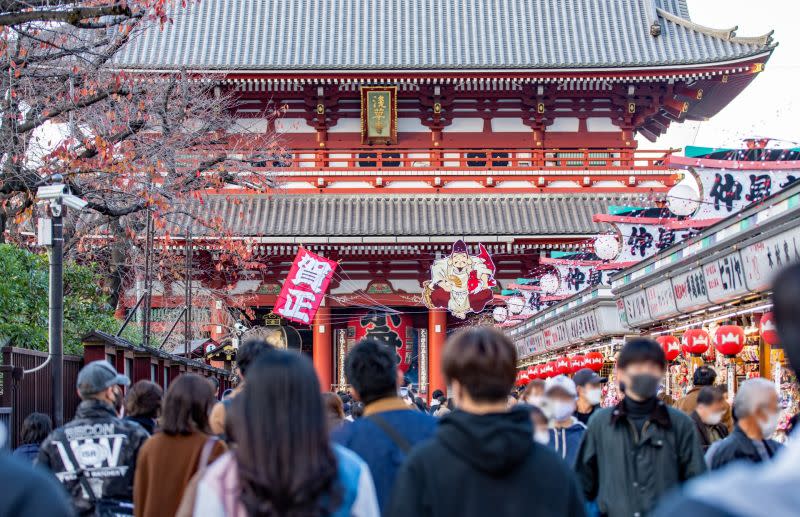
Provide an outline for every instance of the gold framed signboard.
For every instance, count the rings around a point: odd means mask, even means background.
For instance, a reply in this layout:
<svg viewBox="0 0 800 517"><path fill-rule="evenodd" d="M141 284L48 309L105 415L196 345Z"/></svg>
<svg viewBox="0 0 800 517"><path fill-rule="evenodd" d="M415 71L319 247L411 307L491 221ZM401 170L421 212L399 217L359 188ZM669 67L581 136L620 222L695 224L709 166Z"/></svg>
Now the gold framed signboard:
<svg viewBox="0 0 800 517"><path fill-rule="evenodd" d="M370 145L375 144L382 144L389 145L397 143L397 86L385 86L381 87L361 87L361 127L362 143Z"/></svg>

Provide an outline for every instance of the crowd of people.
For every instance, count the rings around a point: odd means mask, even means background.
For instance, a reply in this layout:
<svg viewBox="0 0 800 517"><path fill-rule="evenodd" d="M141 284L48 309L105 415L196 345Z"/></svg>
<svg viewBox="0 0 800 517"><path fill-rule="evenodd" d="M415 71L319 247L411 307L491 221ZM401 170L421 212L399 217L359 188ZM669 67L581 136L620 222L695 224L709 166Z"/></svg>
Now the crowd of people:
<svg viewBox="0 0 800 517"><path fill-rule="evenodd" d="M147 380L131 384L106 361L89 362L79 373L76 386L81 400L74 419L56 430L46 415L34 413L25 418L19 449L0 459L0 515L275 516L409 517L523 515L639 517L647 515L781 516L797 510L800 497L793 488L800 479L800 441L784 446L773 440L780 408L775 384L762 378L742 382L732 402L715 383L717 373L707 365L696 369L687 395L671 404L659 391L667 364L661 346L647 338L629 339L618 355L616 367L622 398L610 407L601 407L605 379L589 369L530 383L520 392L514 388L517 364L516 349L505 335L488 327L475 327L453 334L444 348L441 367L449 389L432 392L429 402L404 379L397 367L395 353L382 342L367 338L352 348L345 359L348 392L322 392L311 361L299 353L271 348L264 340L243 342L236 356L241 384L221 398L218 385L200 375L183 374L165 391ZM775 316L787 356L794 368L800 365L800 266L785 271L774 293ZM724 496L713 485L725 482Z"/></svg>

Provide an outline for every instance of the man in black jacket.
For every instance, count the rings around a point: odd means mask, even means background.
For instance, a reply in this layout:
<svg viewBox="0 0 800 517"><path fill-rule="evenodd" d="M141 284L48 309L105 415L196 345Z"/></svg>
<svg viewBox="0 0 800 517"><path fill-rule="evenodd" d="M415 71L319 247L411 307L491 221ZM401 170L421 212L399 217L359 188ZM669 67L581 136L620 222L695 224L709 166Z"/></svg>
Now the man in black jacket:
<svg viewBox="0 0 800 517"><path fill-rule="evenodd" d="M442 363L444 375L451 387L457 409L443 418L433 438L414 449L399 473L387 515L391 517L443 517L448 516L471 517L517 517L521 515L580 517L584 515L584 505L576 479L565 463L544 446L533 442L531 424L527 411L520 409L507 410L507 397L513 386L516 374L516 354L514 346L503 334L485 327L477 327L462 332L450 339L443 353Z"/></svg>
<svg viewBox="0 0 800 517"><path fill-rule="evenodd" d="M777 429L779 418L778 400L776 386L766 379L754 378L742 383L734 401L734 410L737 418L737 422L731 435L711 446L706 455L706 463L710 469L715 470L735 461L745 461L756 463L770 460L777 452L782 445L770 439Z"/></svg>
<svg viewBox="0 0 800 517"><path fill-rule="evenodd" d="M667 406L657 398L658 387L665 372L666 360L662 349L654 340L639 338L628 341L620 353L617 362L620 385L626 396L616 407L599 410L591 419L578 455L576 469L582 483L585 497L589 500L596 500L601 514L611 517L638 517L646 515L655 505L659 497L677 485L705 471L702 453L692 420L682 412Z"/></svg>
<svg viewBox="0 0 800 517"><path fill-rule="evenodd" d="M712 386L705 386L698 392L696 409L692 412L691 417L695 424L702 449L704 453L709 449L712 444L725 438L728 436L728 428L722 421L728 405L725 401L723 392L719 388Z"/></svg>
<svg viewBox="0 0 800 517"><path fill-rule="evenodd" d="M119 374L108 361L94 361L83 367L78 375L77 388L82 400L72 421L57 429L42 443L37 462L51 470L69 493L79 515L94 515L97 506L111 510L123 507L132 508L133 482L137 455L140 448L149 435L138 423L121 420L115 411L115 402L123 397L120 387L130 384L128 378Z"/></svg>

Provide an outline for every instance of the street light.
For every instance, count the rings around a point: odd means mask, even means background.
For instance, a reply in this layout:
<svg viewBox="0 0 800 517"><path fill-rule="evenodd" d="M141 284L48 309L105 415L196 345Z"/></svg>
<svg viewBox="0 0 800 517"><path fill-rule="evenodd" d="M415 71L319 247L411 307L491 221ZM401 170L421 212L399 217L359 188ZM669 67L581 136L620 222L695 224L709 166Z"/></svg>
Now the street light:
<svg viewBox="0 0 800 517"><path fill-rule="evenodd" d="M85 200L71 194L68 186L63 183L63 177L57 174L50 177L50 184L38 188L37 200L47 202L50 216L48 228L48 218L40 218L38 225L38 244L50 247L49 276L49 356L43 364L24 373L31 373L43 368L52 361L52 374L53 418L56 426L62 426L64 421L63 400L63 257L63 218L66 207L80 211L88 204Z"/></svg>

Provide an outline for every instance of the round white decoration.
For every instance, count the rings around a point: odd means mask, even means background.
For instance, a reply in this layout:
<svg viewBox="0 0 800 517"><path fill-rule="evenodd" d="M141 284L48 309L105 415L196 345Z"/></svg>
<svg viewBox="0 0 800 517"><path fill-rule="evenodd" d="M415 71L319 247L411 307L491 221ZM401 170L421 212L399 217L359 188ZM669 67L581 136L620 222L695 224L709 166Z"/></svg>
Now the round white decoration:
<svg viewBox="0 0 800 517"><path fill-rule="evenodd" d="M560 280L558 276L551 273L547 273L540 278L539 283L541 289L543 293L548 294L553 294L557 292L560 286Z"/></svg>
<svg viewBox="0 0 800 517"><path fill-rule="evenodd" d="M690 216L696 212L700 205L700 195L694 182L690 181L687 177L671 188L667 195L667 206L672 213L678 216Z"/></svg>
<svg viewBox="0 0 800 517"><path fill-rule="evenodd" d="M498 323L502 323L506 321L508 317L508 311L506 307L498 306L493 309L492 313L494 320Z"/></svg>
<svg viewBox="0 0 800 517"><path fill-rule="evenodd" d="M594 241L594 249L596 256L602 260L613 260L619 255L620 249L619 241L615 235L611 234L601 234L596 237Z"/></svg>
<svg viewBox="0 0 800 517"><path fill-rule="evenodd" d="M506 300L506 305L510 314L515 315L519 315L523 310L525 306L525 299L520 296L513 296Z"/></svg>

